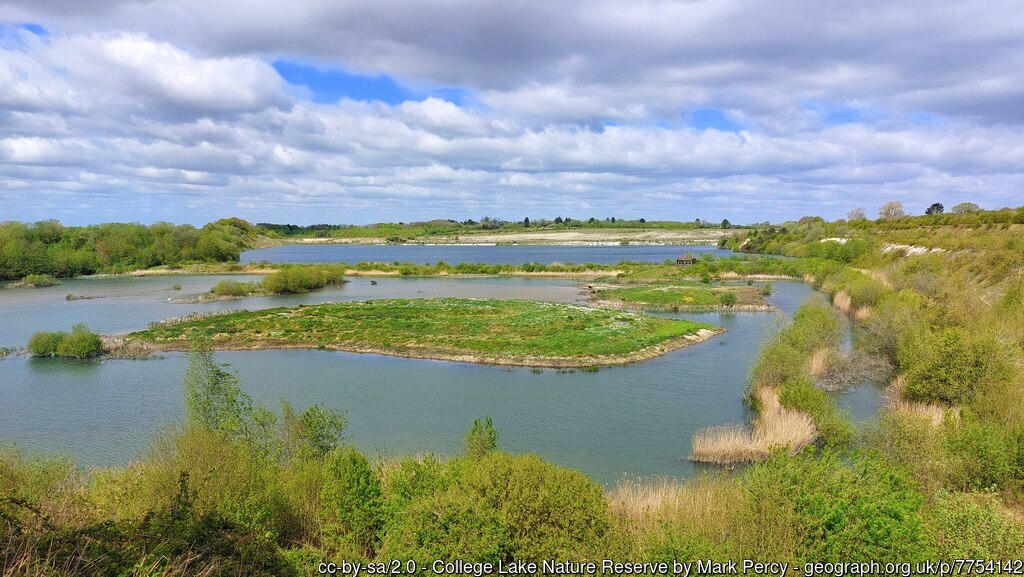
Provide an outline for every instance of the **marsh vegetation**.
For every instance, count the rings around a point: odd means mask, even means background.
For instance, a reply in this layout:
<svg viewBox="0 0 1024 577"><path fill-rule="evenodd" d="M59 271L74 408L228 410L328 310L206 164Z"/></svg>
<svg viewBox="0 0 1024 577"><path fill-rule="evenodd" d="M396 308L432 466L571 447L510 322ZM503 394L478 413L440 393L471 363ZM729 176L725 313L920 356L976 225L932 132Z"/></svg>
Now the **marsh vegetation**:
<svg viewBox="0 0 1024 577"><path fill-rule="evenodd" d="M319 348L499 364L558 367L618 364L649 358L713 335L718 329L703 323L658 318L625 312L601 310L582 306L514 300L441 298L362 301L236 312L163 324L129 335L129 340L145 341L166 349L185 349L190 335L207 335L216 349Z"/></svg>

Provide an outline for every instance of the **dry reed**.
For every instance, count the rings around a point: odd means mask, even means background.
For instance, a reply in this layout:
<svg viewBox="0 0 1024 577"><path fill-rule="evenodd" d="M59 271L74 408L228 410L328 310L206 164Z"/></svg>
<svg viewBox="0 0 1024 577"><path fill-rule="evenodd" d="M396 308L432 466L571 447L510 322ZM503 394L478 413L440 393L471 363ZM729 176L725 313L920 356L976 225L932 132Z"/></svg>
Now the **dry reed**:
<svg viewBox="0 0 1024 577"><path fill-rule="evenodd" d="M903 416L915 417L924 420L937 427L941 425L948 414L953 419L959 419L959 407L948 407L940 404L912 401L904 398L903 393L906 382L905 375L898 375L882 394L888 410Z"/></svg>
<svg viewBox="0 0 1024 577"><path fill-rule="evenodd" d="M751 462L767 458L776 449L787 449L790 454L795 454L817 439L818 432L811 417L805 413L782 406L776 393L768 387L759 387L755 393L760 405L760 413L751 428L740 425L727 425L711 427L699 431L693 436L690 460L724 465Z"/></svg>

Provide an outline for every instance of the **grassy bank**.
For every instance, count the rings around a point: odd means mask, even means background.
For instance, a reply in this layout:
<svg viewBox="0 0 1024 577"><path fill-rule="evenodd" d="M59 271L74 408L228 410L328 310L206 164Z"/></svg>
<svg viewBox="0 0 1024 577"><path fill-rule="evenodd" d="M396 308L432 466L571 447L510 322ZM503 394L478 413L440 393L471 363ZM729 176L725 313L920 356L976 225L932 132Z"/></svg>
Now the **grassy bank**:
<svg viewBox="0 0 1024 577"><path fill-rule="evenodd" d="M709 337L720 329L709 325L571 305L510 300L444 299L407 299L336 303L225 314L152 328L129 335L129 340L145 341L166 349L186 349L191 335L207 335L217 349L316 348L496 364L549 367L577 367L618 364L647 359Z"/></svg>

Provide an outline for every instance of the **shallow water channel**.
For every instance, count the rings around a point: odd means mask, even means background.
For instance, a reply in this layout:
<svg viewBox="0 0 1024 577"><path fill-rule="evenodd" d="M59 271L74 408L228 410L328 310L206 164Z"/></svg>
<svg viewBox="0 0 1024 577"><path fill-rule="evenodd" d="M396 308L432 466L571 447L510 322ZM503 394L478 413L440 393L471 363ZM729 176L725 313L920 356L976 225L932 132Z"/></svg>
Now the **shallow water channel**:
<svg viewBox="0 0 1024 577"><path fill-rule="evenodd" d="M223 352L216 356L239 373L244 389L273 408L284 397L299 409L315 403L348 411L347 439L369 454L456 453L473 417L493 416L504 450L536 453L559 464L579 469L608 484L624 476L691 476L696 468L686 460L693 431L711 425L745 421L749 416L742 402L748 373L763 337L780 322L774 313L717 314L678 314L726 327L727 334L643 363L588 372L543 371L315 350ZM183 419L182 380L187 362L183 354L165 353L163 358L147 361L35 359L19 356L0 359L0 442L14 442L23 449L67 453L84 466L120 465L142 455L156 432ZM520 298L574 303L581 298L579 285L571 280L498 278L375 278L356 278L347 284L300 296L258 298L201 304L171 304L168 299L206 291L223 277L211 276L73 279L46 289L0 289L0 346L23 346L37 330L68 330L73 323L85 322L97 332L114 333L142 329L149 322L194 311L281 306L337 300L445 296ZM837 397L858 421L872 418L879 403L878 387L867 383ZM788 315L814 291L807 284L775 281L772 302ZM66 301L68 293L98 298Z"/></svg>

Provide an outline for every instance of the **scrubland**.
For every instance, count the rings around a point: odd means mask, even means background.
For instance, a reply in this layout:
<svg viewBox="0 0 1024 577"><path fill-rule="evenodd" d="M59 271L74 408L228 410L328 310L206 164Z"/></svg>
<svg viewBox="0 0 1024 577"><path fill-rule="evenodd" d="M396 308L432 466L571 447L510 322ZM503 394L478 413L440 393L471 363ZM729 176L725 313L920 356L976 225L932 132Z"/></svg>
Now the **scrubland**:
<svg viewBox="0 0 1024 577"><path fill-rule="evenodd" d="M680 443L680 454L728 464L689 480L638 479L603 488L582 474L532 456L504 454L495 426L484 418L472 424L463 455L370 459L352 447L344 435L344 415L318 407L298 412L286 406L277 414L247 398L230 371L215 363L202 342L196 343L185 387L188 420L154 440L150 453L129 467L86 472L59 458L0 452L0 559L5 573L24 575L306 575L319 560L418 559L512 560L617 558L635 560L751 558L790 561L918 561L932 559L1020 559L1024 551L1024 252L1013 233L1020 210L967 215L830 223L814 219L745 232L734 242L750 251L784 252L796 258L760 265L759 273L804 277L824 292L766 339L751 375L748 399L755 418ZM875 422L857 429L826 393L866 376L887 383L886 403ZM624 283L667 282L684 267L619 268L616 280ZM890 243L929 245L946 250L920 254L881 250ZM708 276L754 265L704 262ZM852 349L843 344L843 325L853 323Z"/></svg>

